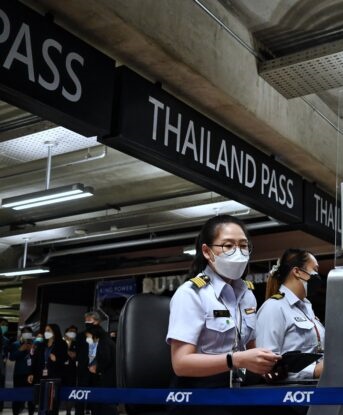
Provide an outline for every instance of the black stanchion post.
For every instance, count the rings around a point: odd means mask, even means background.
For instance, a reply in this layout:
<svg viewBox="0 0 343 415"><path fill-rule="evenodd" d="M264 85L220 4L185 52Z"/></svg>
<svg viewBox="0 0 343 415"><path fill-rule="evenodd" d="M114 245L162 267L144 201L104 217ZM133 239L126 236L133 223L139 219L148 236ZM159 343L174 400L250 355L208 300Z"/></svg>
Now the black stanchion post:
<svg viewBox="0 0 343 415"><path fill-rule="evenodd" d="M38 415L58 415L59 407L60 404L59 395L61 379L42 379L40 383L39 392Z"/></svg>

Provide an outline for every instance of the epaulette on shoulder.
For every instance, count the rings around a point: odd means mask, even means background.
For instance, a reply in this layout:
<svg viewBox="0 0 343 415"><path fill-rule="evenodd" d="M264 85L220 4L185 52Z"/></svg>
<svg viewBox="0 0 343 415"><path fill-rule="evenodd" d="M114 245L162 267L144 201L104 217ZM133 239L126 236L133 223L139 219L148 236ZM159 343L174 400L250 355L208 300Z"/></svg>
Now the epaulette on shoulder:
<svg viewBox="0 0 343 415"><path fill-rule="evenodd" d="M244 282L249 290L254 290L255 288L253 282L249 280L244 280Z"/></svg>
<svg viewBox="0 0 343 415"><path fill-rule="evenodd" d="M194 286L198 288L201 288L209 284L210 280L210 279L208 276L204 275L199 275L195 277L190 279Z"/></svg>
<svg viewBox="0 0 343 415"><path fill-rule="evenodd" d="M270 297L271 298L277 300L283 299L282 298L286 295L283 293L279 292Z"/></svg>

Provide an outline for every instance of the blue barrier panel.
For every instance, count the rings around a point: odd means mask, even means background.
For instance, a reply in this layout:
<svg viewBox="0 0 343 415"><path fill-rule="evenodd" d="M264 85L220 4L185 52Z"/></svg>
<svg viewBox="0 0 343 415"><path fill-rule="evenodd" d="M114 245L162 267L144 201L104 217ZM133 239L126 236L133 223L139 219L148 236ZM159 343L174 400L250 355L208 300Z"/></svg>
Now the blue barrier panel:
<svg viewBox="0 0 343 415"><path fill-rule="evenodd" d="M216 405L247 405L251 406L260 405L272 405L279 406L290 405L294 406L299 405L343 405L343 388L337 388L289 387L239 388L231 389L227 388L215 389L188 389L176 390L170 389L116 388L72 388L62 387L59 398L63 401L72 400L107 403L148 404ZM0 401L29 401L33 399L33 388L4 388L0 390Z"/></svg>
<svg viewBox="0 0 343 415"><path fill-rule="evenodd" d="M33 388L29 387L21 387L19 388L0 388L0 401L32 401L33 399Z"/></svg>
<svg viewBox="0 0 343 415"><path fill-rule="evenodd" d="M76 400L93 402L112 403L145 404L219 405L247 405L251 406L260 405L274 405L278 406L291 405L338 405L343 404L343 388L271 387L264 388L208 389L184 389L180 390L164 389L152 389L130 388L126 389L116 388L62 388L60 396L62 400Z"/></svg>

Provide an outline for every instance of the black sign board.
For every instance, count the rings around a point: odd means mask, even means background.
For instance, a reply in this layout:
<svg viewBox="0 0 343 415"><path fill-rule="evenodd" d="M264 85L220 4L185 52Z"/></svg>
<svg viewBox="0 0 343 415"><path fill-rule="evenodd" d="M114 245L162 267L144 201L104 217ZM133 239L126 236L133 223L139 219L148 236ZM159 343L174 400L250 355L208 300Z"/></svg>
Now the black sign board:
<svg viewBox="0 0 343 415"><path fill-rule="evenodd" d="M330 242L335 243L335 233L336 233L337 243L340 244L342 231L342 221L340 200L336 206L336 199L318 188L315 185L308 182L304 181L304 224L303 228L309 232ZM337 228L337 234L336 231L336 226Z"/></svg>
<svg viewBox="0 0 343 415"><path fill-rule="evenodd" d="M112 136L100 140L105 144L120 150L230 198L234 199L278 219L289 222L302 222L302 179L292 171L247 143L174 97L156 85L148 81L125 67L121 67L116 70L117 105L114 111L114 129Z"/></svg>
<svg viewBox="0 0 343 415"><path fill-rule="evenodd" d="M85 135L104 135L109 134L112 112L114 66L114 61L53 23L50 19L35 12L16 0L1 0L0 5L0 98L10 103L58 124L67 127Z"/></svg>

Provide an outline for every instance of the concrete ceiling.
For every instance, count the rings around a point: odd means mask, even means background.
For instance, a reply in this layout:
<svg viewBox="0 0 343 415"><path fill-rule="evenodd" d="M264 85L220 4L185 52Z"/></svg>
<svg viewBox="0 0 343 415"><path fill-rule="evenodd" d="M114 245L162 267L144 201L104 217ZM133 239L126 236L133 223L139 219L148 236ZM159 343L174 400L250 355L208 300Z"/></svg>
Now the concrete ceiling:
<svg viewBox="0 0 343 415"><path fill-rule="evenodd" d="M283 116L283 106L287 106L287 113L299 115L300 102L288 103L273 90L264 97L263 104L273 107L268 119L256 103L254 112L244 101L245 94L250 103L257 93L252 90L240 90L241 103L232 89L236 85L216 84L221 64L221 55L216 56L219 64L210 66L206 59L196 54L198 45L190 42L202 35L202 49L208 53L224 53L219 48L213 52L210 39L223 36L229 51L237 46L229 35L200 8L195 0L139 0L140 8L136 0L92 0L85 2L81 0L27 0L22 2L40 11L53 13L58 23L110 56L155 80L159 80L172 92L270 154L274 154L287 165L306 177L319 182L327 190L332 192L335 181L333 145L330 134L334 134L337 119L338 91L325 91L307 98L323 116L313 121L313 130L318 131L317 123L323 123L322 134L309 134L310 139L297 140L297 134L303 135L303 123L290 120L282 132L282 120L277 127L273 123L278 116ZM0 267L13 266L22 255L24 238L30 238L30 245L46 252L58 246L67 247L138 235L155 235L159 232L184 232L193 226L200 226L206 217L229 209L220 204L225 201L223 197L145 163L111 149L106 149L93 139L70 141L65 131L56 132L51 175L51 187L80 182L95 188L95 197L20 213L0 208ZM271 59L317 44L324 39L328 42L341 38L341 9L339 1L295 0L281 1L227 0L201 2L221 15L222 20L249 43L259 57ZM44 141L50 140L53 124L5 103L0 102L0 172L1 198L42 190L45 184L46 162ZM251 210L241 213L243 218L274 224L258 212ZM322 143L327 135L327 144L319 154L313 154L313 142ZM176 39L191 27L187 48ZM244 62L254 62L255 79L250 80L257 85L260 81L256 72L256 57L249 56ZM167 24L179 17L179 24L172 32ZM275 113L273 100L278 99L280 115ZM196 18L205 20L206 25L196 25L192 19ZM202 210L186 210L205 205ZM155 19L155 33L150 24ZM41 131L41 136L29 136Z"/></svg>

